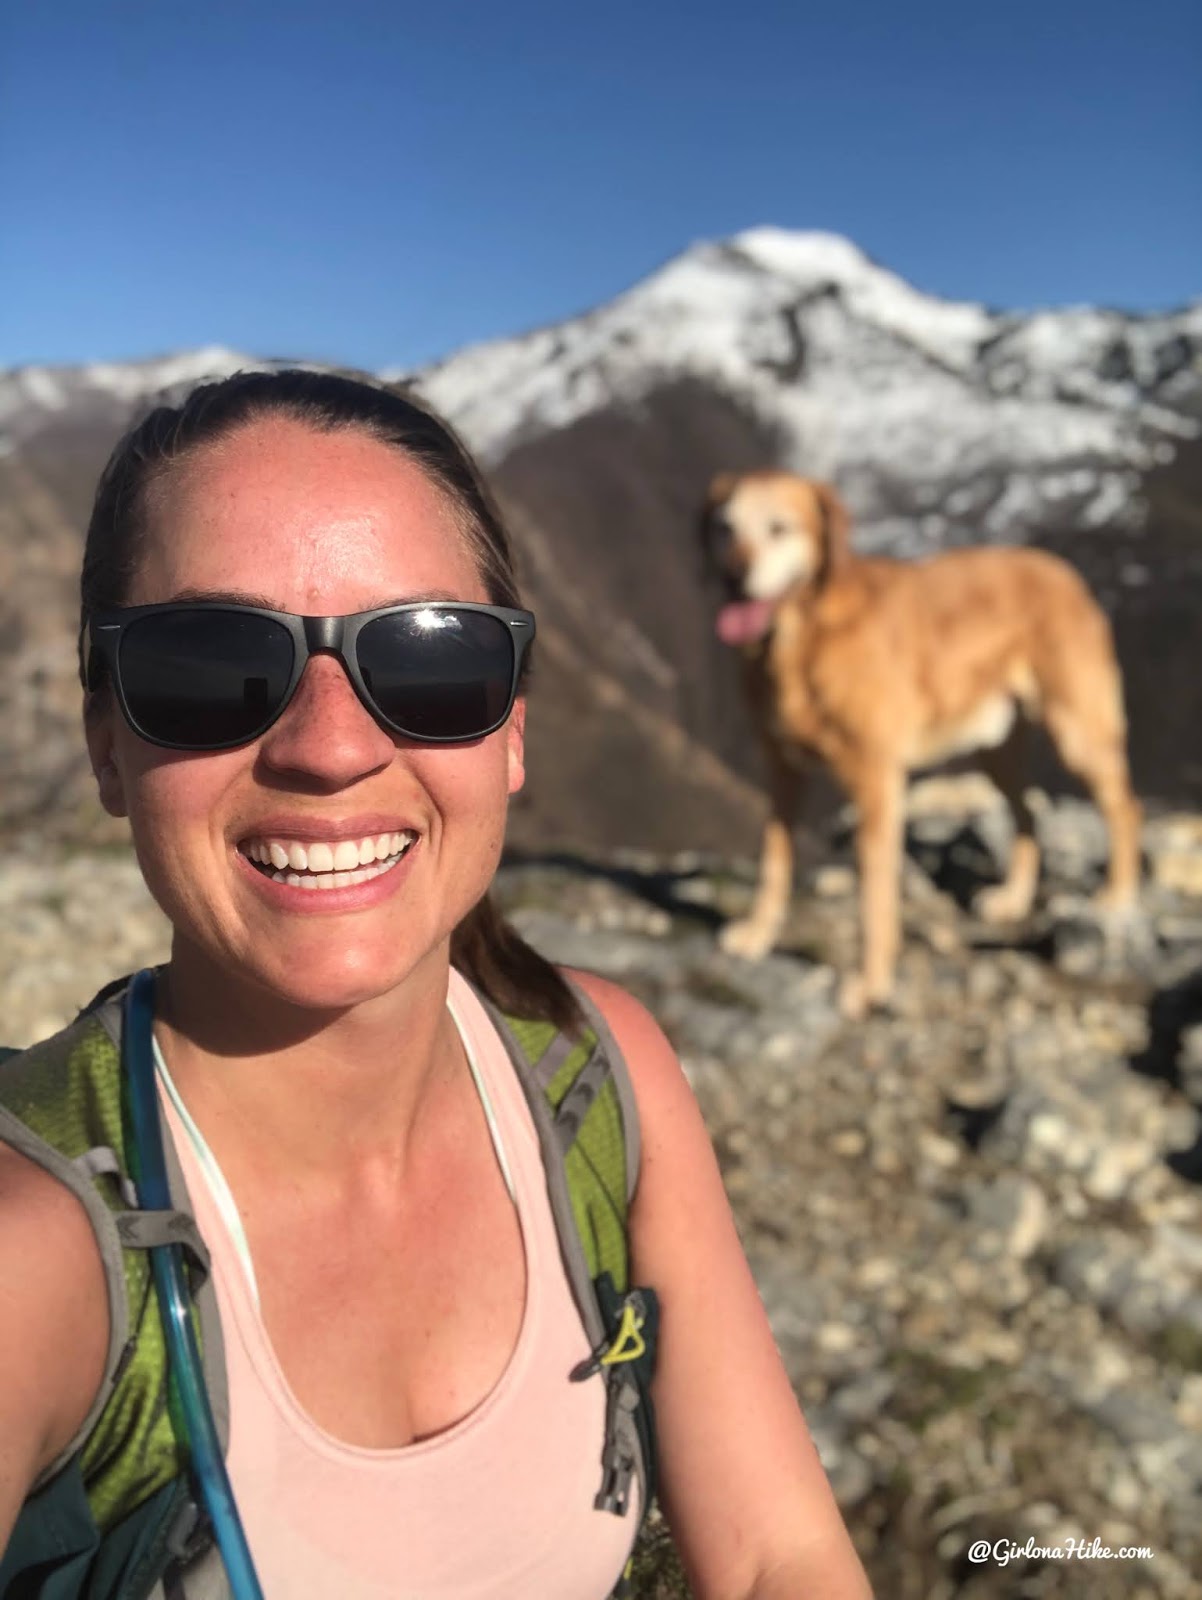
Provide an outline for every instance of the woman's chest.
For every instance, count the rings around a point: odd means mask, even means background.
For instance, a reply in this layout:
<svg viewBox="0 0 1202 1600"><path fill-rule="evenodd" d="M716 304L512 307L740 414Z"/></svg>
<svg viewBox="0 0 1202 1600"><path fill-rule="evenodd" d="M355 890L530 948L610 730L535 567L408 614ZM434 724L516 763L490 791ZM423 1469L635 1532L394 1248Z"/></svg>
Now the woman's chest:
<svg viewBox="0 0 1202 1600"><path fill-rule="evenodd" d="M354 1290L298 1271L296 1284L322 1302L335 1334L288 1325L273 1335L281 1347L265 1367L262 1348L248 1342L246 1302L227 1269L218 1273L218 1300L226 1339L231 1423L230 1475L266 1592L310 1600L346 1594L381 1600L479 1595L591 1600L610 1593L626 1559L637 1524L637 1507L624 1519L596 1510L605 1434L605 1381L571 1379L589 1346L556 1253L536 1219L523 1282L528 1278L525 1311L510 1274L495 1275L485 1247L471 1254L472 1275L449 1281L440 1265L410 1260L391 1284L392 1313L367 1334L354 1315ZM477 1238L487 1248L489 1228L476 1226ZM331 1376L327 1362L356 1370ZM503 1237L493 1257L508 1253Z"/></svg>
<svg viewBox="0 0 1202 1600"><path fill-rule="evenodd" d="M275 1217L266 1209L248 1219L248 1235L259 1289L261 1326L272 1355L299 1406L320 1429L346 1443L378 1449L399 1446L443 1432L474 1410L498 1384L518 1343L526 1297L527 1263L519 1217L494 1163L483 1161L450 1171L393 1208Z"/></svg>

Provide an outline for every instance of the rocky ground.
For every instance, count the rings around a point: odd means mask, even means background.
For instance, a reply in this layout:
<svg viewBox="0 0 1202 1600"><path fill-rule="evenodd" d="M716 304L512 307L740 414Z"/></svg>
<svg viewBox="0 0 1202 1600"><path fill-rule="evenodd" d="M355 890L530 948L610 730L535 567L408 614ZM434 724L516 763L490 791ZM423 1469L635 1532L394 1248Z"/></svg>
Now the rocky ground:
<svg viewBox="0 0 1202 1600"><path fill-rule="evenodd" d="M754 967L720 953L713 932L750 899L753 866L702 857L515 858L500 873L499 897L527 938L557 958L611 975L647 1000L675 1042L702 1103L772 1326L880 1600L1195 1600L1202 1595L1202 927L1202 817L1160 816L1146 825L1147 889L1138 923L1107 939L1089 915L1087 896L1101 876L1105 845L1095 813L1079 802L1046 803L1039 814L1047 878L1036 916L1004 940L965 911L972 890L997 875L1007 827L988 790L946 780L916 790L906 874L906 940L895 1012L851 1025L836 1010L837 975L855 956L856 921L847 832L838 832L799 893L783 950ZM8 1038L18 1043L52 1030L112 974L161 955L165 931L125 850L48 857L32 838L11 841L0 890L0 995ZM1134 1560L1016 1555L1005 1564L971 1560L972 1544L1066 1548L1070 1539L1152 1551ZM642 1595L683 1594L650 1552Z"/></svg>

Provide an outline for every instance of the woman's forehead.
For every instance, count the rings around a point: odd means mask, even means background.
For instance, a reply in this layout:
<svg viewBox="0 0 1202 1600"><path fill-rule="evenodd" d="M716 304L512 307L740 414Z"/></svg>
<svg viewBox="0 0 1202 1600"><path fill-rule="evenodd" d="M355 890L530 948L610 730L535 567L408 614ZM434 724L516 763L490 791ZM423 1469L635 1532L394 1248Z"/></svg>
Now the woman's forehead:
<svg viewBox="0 0 1202 1600"><path fill-rule="evenodd" d="M144 541L131 604L172 597L182 589L246 587L276 595L281 610L364 610L363 594L451 591L466 599L482 586L470 548L448 495L407 454L359 430L320 431L289 419L270 418L250 423L220 441L201 447L160 477L147 496Z"/></svg>

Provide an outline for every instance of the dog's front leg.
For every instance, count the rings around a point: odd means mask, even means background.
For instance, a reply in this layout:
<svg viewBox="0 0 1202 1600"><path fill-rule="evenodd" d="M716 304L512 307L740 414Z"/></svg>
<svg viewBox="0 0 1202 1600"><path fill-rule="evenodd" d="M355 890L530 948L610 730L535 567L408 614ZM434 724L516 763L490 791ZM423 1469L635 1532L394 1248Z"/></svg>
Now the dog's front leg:
<svg viewBox="0 0 1202 1600"><path fill-rule="evenodd" d="M861 972L846 979L840 994L841 1009L847 1017L859 1018L872 1008L885 1006L891 997L899 939L900 893L900 866L904 810L904 773L895 767L874 767L858 775L853 794L858 813L856 842L860 879L861 931L862 951Z"/></svg>
<svg viewBox="0 0 1202 1600"><path fill-rule="evenodd" d="M801 783L800 774L773 750L770 756L770 792L771 812L763 833L757 890L748 917L727 924L720 934L720 945L726 952L751 960L761 959L774 947L787 915L792 887L794 862L793 829Z"/></svg>

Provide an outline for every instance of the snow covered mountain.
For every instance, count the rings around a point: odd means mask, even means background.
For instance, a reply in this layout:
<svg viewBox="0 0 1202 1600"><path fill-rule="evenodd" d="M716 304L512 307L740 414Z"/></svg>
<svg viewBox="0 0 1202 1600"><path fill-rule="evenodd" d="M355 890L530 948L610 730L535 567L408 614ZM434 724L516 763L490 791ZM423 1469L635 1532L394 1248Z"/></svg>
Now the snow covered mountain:
<svg viewBox="0 0 1202 1600"><path fill-rule="evenodd" d="M610 406L636 406L666 378L699 380L745 405L779 437L781 463L836 480L855 510L864 545L913 551L951 539L1018 541L1048 518L1096 528L1139 517L1135 500L1140 473L1172 459L1178 443L1198 436L1202 414L1202 302L1170 315L1138 317L1087 308L1013 316L921 294L838 236L761 228L717 244L700 244L597 312L521 337L470 348L416 377L428 397L454 420L485 459L496 464L520 444Z"/></svg>
<svg viewBox="0 0 1202 1600"><path fill-rule="evenodd" d="M718 243L699 243L599 310L528 334L466 348L430 369L386 374L410 379L454 422L486 464L495 467L520 446L612 407L636 408L663 383L690 379L722 392L758 418L778 438L781 463L837 480L854 509L865 545L912 549L953 539L1016 541L1048 518L1098 528L1137 519L1137 478L1202 432L1202 301L1172 313L1141 317L1092 307L1011 315L924 295L837 235L758 228ZM59 368L27 367L0 374L0 449L11 449L67 415L123 419L153 395L258 363L253 355L212 347L150 362Z"/></svg>
<svg viewBox="0 0 1202 1600"><path fill-rule="evenodd" d="M146 404L153 396L184 388L206 378L224 376L257 363L254 358L215 345L158 360L124 363L100 363L71 367L24 366L0 373L0 453L6 454L35 439L59 420L77 425L89 421L102 427L115 419L118 429L124 426L133 410Z"/></svg>
<svg viewBox="0 0 1202 1600"><path fill-rule="evenodd" d="M916 556L952 543L1038 541L1078 563L1112 614L1126 671L1136 779L1146 797L1202 801L1202 644L1202 301L1172 313L1138 316L1093 307L1009 314L922 294L838 236L763 228L691 248L608 305L521 336L467 348L407 378L454 422L486 466L513 523L526 591L539 612L543 667L533 766L543 772L514 821L536 840L751 845L758 760L728 657L712 634L713 603L696 549L696 509L713 472L776 463L834 480L851 506L859 548ZM212 348L141 363L0 372L0 613L22 617L24 651L0 696L0 740L17 747L16 811L61 795L58 725L76 714L70 679L71 589L90 492L105 453L121 429L158 394L260 362L234 350Z"/></svg>

